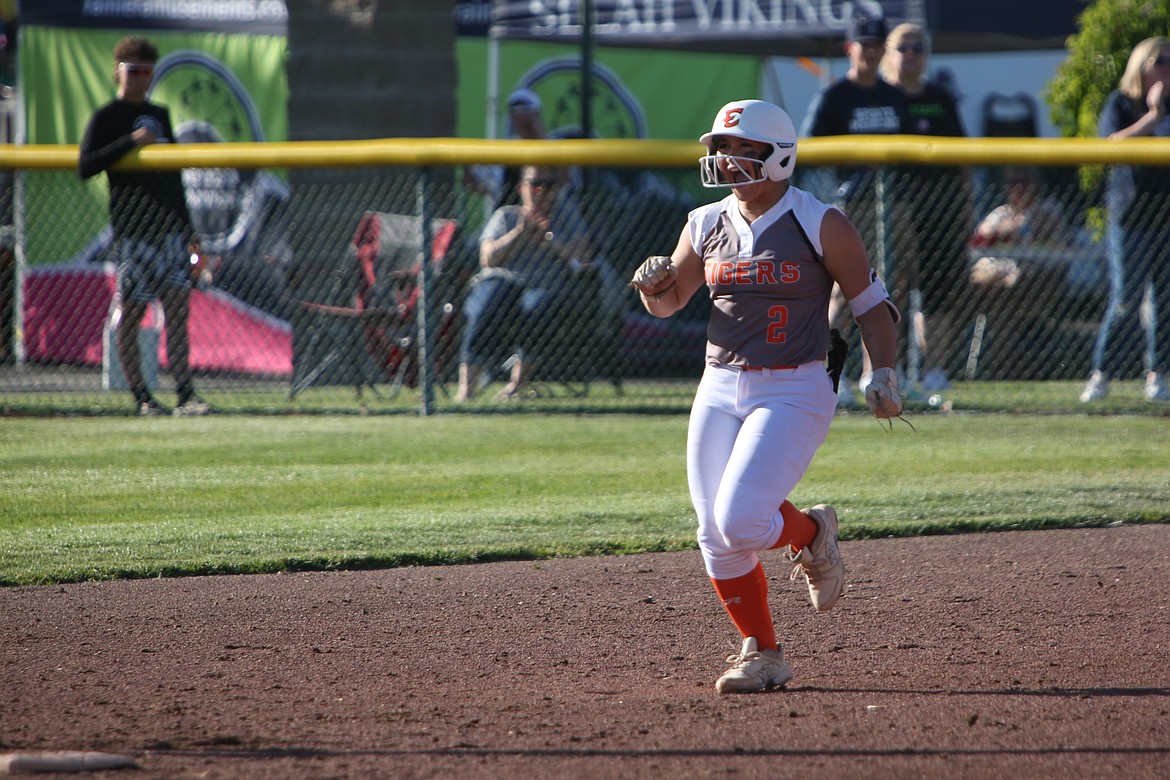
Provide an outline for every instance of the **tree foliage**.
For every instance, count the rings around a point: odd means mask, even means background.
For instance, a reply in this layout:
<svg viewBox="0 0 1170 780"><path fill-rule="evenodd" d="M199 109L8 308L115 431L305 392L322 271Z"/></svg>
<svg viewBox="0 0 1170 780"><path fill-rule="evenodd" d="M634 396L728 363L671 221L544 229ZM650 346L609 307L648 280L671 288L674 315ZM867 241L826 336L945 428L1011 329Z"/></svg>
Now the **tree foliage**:
<svg viewBox="0 0 1170 780"><path fill-rule="evenodd" d="M1132 48L1141 41L1155 35L1170 36L1170 3L1165 0L1093 0L1078 19L1078 32L1068 38L1068 56L1061 64L1043 94L1052 121L1063 137L1096 137L1098 133L1098 118L1107 97L1117 87Z"/></svg>

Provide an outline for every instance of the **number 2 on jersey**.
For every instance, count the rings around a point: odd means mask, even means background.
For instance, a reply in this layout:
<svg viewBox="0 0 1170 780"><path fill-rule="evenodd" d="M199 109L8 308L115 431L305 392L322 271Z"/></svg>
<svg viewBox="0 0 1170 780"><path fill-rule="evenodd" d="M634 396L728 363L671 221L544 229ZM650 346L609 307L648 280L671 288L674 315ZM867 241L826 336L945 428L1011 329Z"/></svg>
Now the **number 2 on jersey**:
<svg viewBox="0 0 1170 780"><path fill-rule="evenodd" d="M766 339L768 343L784 343L786 339L785 329L788 323L788 308L784 305L774 305L768 309L768 317L771 321L768 326Z"/></svg>

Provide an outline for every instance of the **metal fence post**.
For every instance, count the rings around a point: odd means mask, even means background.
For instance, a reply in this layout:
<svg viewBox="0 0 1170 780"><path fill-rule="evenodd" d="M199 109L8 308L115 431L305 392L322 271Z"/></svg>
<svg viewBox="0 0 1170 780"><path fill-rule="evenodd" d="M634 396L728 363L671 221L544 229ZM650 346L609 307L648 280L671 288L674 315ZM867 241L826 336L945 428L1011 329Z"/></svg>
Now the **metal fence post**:
<svg viewBox="0 0 1170 780"><path fill-rule="evenodd" d="M889 247L892 225L891 219L892 205L888 202L888 198L893 189L890 185L891 172L887 166L882 166L878 169L875 187L876 251L875 264L877 273L888 284L892 285L893 281L890 276L891 268L889 262Z"/></svg>
<svg viewBox="0 0 1170 780"><path fill-rule="evenodd" d="M883 165L878 168L875 191L876 195L876 251L875 264L877 273L889 287L894 288L899 284L898 271L898 262L893 251L893 218L895 207L893 200L896 191L894 170L889 166ZM908 289L903 299L903 325L906 335L906 376L910 387L918 384L922 359L915 334L916 313L921 307L910 302L918 291Z"/></svg>

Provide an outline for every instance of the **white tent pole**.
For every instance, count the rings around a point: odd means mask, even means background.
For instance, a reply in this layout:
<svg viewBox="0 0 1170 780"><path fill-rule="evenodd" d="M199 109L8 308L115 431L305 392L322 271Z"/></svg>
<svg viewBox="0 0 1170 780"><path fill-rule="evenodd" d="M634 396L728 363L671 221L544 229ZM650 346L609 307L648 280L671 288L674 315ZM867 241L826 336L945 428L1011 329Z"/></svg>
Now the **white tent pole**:
<svg viewBox="0 0 1170 780"><path fill-rule="evenodd" d="M498 137L499 115L499 74L500 52L500 38L491 35L489 39L487 69L487 86L485 126L485 138L494 139ZM489 219L494 209L493 198L484 198L484 218L485 222Z"/></svg>
<svg viewBox="0 0 1170 780"><path fill-rule="evenodd" d="M779 77L777 73L777 58L773 57L762 58L763 65L761 69L761 83L758 90L759 95L764 99L777 105L791 114L791 110L787 107Z"/></svg>
<svg viewBox="0 0 1170 780"><path fill-rule="evenodd" d="M25 345L25 319L24 284L27 273L26 238L26 209L25 170L14 170L13 175L13 197L15 280L13 307L13 354L16 365L22 367L27 363L27 349ZM7 142L22 145L27 144L27 116L25 104L27 93L24 87L22 57L18 57L16 65L17 94L15 124L12 137ZM18 33L22 45L26 36Z"/></svg>
<svg viewBox="0 0 1170 780"><path fill-rule="evenodd" d="M500 39L495 37L489 37L487 72L487 94L486 99L485 138L494 139L498 137L498 127L499 115L498 111Z"/></svg>

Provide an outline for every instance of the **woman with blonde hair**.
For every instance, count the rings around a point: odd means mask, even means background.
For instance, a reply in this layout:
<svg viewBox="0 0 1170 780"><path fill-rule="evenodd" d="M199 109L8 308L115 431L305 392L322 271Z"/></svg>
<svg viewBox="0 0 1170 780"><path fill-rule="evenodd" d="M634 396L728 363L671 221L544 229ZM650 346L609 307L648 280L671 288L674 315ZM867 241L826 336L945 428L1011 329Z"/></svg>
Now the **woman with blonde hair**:
<svg viewBox="0 0 1170 780"><path fill-rule="evenodd" d="M1134 347L1141 344L1141 331L1145 337L1141 360L1145 373L1144 397L1150 401L1170 401L1164 375L1170 331L1170 241L1164 229L1170 217L1170 170L1161 167L1115 166L1110 171L1106 194L1109 213L1108 246L1109 298L1092 354L1092 374L1081 396L1082 403L1096 401L1108 396L1110 378L1133 369ZM1112 139L1143 137L1170 137L1170 39L1158 35L1141 41L1132 50L1117 89L1107 97L1099 122L1099 135ZM1112 337L1128 349L1106 351ZM1152 300L1143 307L1147 287L1152 288Z"/></svg>
<svg viewBox="0 0 1170 780"><path fill-rule="evenodd" d="M948 388L947 365L959 352L959 337L965 281L965 243L972 219L962 170L953 167L917 166L899 171L899 224L905 228L896 239L896 251L906 267L899 269L899 286L912 291L908 339L922 357L921 386L928 391ZM925 78L931 38L918 24L902 23L893 28L886 39L886 51L878 70L884 80L903 91L907 101L906 134L961 137L967 136L952 93Z"/></svg>

